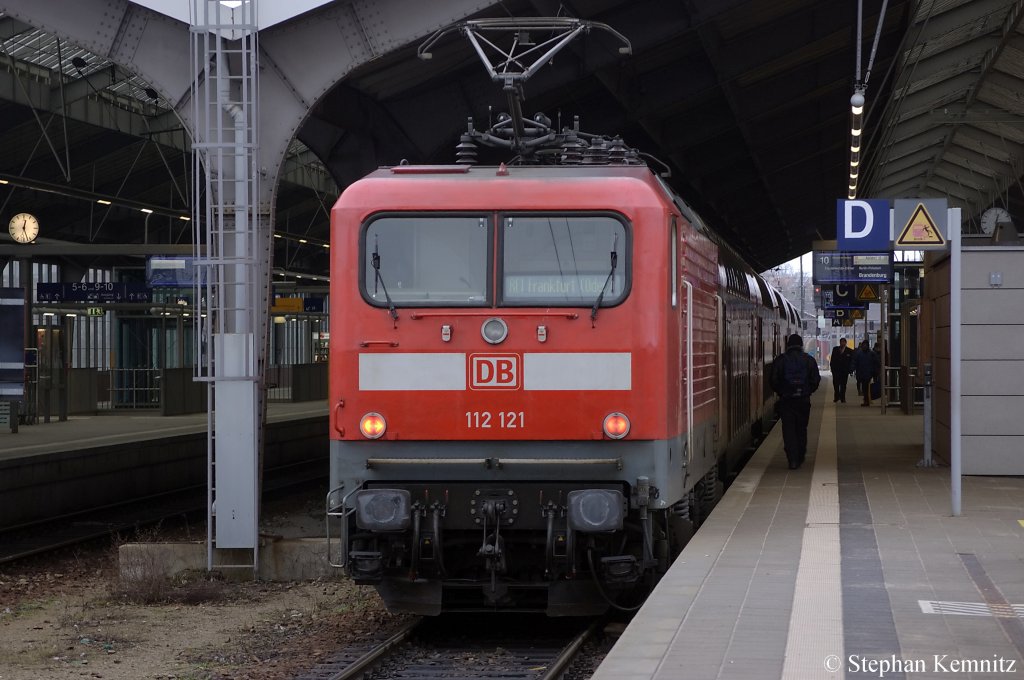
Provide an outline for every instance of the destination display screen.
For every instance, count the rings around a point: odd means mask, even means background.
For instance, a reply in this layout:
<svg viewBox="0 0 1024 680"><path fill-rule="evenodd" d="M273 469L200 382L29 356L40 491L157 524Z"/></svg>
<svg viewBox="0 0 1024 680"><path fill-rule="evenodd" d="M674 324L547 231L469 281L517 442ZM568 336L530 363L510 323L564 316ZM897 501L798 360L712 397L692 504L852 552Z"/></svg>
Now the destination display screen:
<svg viewBox="0 0 1024 680"><path fill-rule="evenodd" d="M847 283L890 283L893 275L892 252L862 253L843 251L814 251L812 261L813 283L818 284Z"/></svg>

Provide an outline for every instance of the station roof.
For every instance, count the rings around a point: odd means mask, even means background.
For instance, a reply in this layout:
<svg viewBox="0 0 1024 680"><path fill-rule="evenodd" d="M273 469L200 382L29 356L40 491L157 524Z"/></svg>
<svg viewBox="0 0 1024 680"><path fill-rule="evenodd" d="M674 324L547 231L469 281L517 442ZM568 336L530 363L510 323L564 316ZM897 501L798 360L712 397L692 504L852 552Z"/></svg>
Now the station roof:
<svg viewBox="0 0 1024 680"><path fill-rule="evenodd" d="M835 200L847 196L850 171L850 97L856 85L857 5L849 0L694 0L687 2L509 0L482 12L484 17L568 15L608 24L631 41L632 55L619 55L612 40L595 32L567 48L527 83L525 110L568 120L579 114L584 131L622 135L628 143L661 158L672 170L670 182L756 270L765 270L811 249L812 241L835 237ZM0 172L3 219L22 209L45 216L49 237L72 242L190 241L188 224L176 217L188 213L192 166L187 135L148 85L102 58L0 14ZM866 88L867 101L857 196L875 198L948 196L952 205L963 207L972 230L982 210L1000 204L1024 221L1024 135L1022 131L1024 55L1019 3L1002 0L863 0L862 70L867 66L877 28L878 42ZM454 37L438 45L431 62L418 61L414 43L365 64L319 101L291 147L277 197L277 232L327 241L329 208L340 189L378 166L401 162L449 164L468 115L483 124L506 104L467 42ZM326 275L324 251L306 253L286 237L276 240L276 268ZM331 8L311 0L300 8L309 15ZM157 210L144 225L139 208ZM287 30L288 18L266 30ZM116 196L111 206L96 202Z"/></svg>

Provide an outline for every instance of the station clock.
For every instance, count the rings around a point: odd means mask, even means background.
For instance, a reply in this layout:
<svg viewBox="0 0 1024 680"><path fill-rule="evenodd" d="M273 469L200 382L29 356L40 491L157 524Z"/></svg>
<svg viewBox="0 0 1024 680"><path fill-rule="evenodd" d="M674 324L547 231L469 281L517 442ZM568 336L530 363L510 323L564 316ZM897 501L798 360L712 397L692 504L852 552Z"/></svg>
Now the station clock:
<svg viewBox="0 0 1024 680"><path fill-rule="evenodd" d="M30 243L35 240L39 233L39 223L37 218L33 215L29 213L19 213L12 217L9 223L9 231L12 237L16 242L23 243Z"/></svg>

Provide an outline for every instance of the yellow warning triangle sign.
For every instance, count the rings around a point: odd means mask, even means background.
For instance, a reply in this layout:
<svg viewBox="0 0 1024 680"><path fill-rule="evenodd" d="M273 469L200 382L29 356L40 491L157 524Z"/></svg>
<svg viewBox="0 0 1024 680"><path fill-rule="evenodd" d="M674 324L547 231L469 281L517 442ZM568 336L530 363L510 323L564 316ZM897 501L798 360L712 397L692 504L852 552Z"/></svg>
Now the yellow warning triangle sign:
<svg viewBox="0 0 1024 680"><path fill-rule="evenodd" d="M900 246L943 246L947 243L923 204L919 203L912 216L896 240L896 244Z"/></svg>
<svg viewBox="0 0 1024 680"><path fill-rule="evenodd" d="M864 301L877 300L878 298L874 287L869 284L865 284L857 291L856 298L860 301Z"/></svg>

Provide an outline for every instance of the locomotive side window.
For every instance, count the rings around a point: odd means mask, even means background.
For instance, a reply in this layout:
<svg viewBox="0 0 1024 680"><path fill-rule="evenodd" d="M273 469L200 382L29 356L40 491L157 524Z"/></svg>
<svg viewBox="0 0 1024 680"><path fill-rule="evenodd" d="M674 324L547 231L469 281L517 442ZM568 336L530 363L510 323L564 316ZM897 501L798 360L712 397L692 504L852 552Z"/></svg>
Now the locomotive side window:
<svg viewBox="0 0 1024 680"><path fill-rule="evenodd" d="M602 307L618 305L627 296L630 282L629 234L623 220L607 214L591 215L519 215L504 215L501 224L502 248L501 303L507 305L591 306L600 298Z"/></svg>
<svg viewBox="0 0 1024 680"><path fill-rule="evenodd" d="M388 307L388 296L395 306L480 306L489 304L489 218L481 215L424 215L404 214L378 216L370 220L364 229L362 241L362 290L364 298L375 306Z"/></svg>

